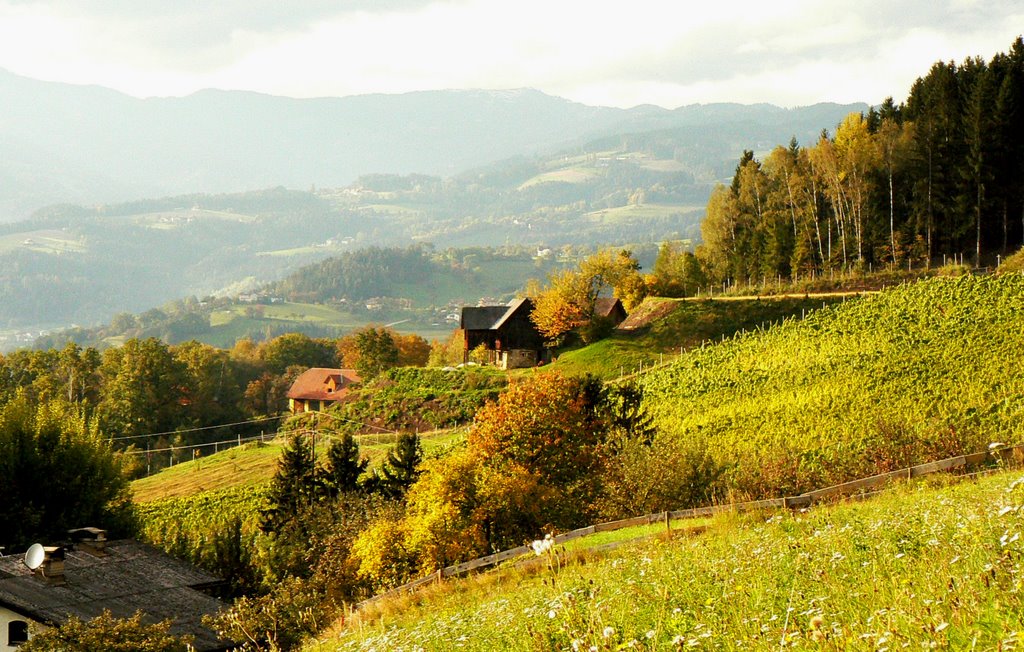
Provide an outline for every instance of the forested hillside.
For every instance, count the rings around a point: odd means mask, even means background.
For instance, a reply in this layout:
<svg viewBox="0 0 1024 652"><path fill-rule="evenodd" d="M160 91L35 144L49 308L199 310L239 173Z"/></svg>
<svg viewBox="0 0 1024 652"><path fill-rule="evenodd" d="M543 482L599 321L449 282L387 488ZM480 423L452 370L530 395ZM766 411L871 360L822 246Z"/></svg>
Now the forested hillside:
<svg viewBox="0 0 1024 652"><path fill-rule="evenodd" d="M803 147L793 140L788 147L779 146L759 161L749 149L741 158L731 184L714 190L702 228L705 266L712 277L745 283L766 276L806 276L840 268L934 263L964 255L976 265L994 265L999 257L1016 250L1024 240L1024 65L1024 42L1018 37L1007 54L998 54L988 62L976 57L959 63L937 63L911 87L906 103L894 104L891 99L866 114L850 114L834 131Z"/></svg>

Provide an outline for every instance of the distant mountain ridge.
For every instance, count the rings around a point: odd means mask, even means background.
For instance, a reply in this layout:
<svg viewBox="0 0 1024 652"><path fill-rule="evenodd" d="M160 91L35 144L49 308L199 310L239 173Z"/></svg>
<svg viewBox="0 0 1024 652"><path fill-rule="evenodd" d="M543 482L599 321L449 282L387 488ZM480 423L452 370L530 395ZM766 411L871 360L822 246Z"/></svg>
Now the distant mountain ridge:
<svg viewBox="0 0 1024 652"><path fill-rule="evenodd" d="M826 120L820 127L832 127L836 115L866 109L867 105L819 105L792 110L766 105L694 105L671 110L648 105L627 109L587 106L530 89L503 91L471 90L422 91L397 95L367 95L338 98L295 99L241 91L204 90L185 97L138 99L110 89L35 80L0 71L0 221L17 221L43 205L65 202L89 204L194 192L233 192L281 185L289 187L344 186L366 173L419 173L445 176L512 157L548 154L575 142L626 133L725 123L800 125L802 134L818 115Z"/></svg>

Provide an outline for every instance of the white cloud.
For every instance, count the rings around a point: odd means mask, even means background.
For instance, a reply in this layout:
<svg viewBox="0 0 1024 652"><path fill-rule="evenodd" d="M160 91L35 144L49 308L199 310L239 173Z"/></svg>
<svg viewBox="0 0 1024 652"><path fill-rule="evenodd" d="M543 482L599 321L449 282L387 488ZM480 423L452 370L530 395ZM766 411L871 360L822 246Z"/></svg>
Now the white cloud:
<svg viewBox="0 0 1024 652"><path fill-rule="evenodd" d="M986 57L1007 48L1024 20L1012 0L915 0L897 3L886 0L864 0L856 5L806 0L737 0L726 3L695 3L672 0L633 0L627 4L578 0L390 0L386 2L319 0L227 0L217 3L183 0L187 10L170 11L163 0L136 0L126 11L114 0L0 0L0 67L38 78L106 85L138 96L183 94L206 87L245 89L304 97L464 87L491 88L531 87L585 102L621 106L652 102L671 107L686 103L720 101L769 101L789 106L823 100L878 102L889 94L901 100L912 81L938 59L959 59L976 54Z"/></svg>

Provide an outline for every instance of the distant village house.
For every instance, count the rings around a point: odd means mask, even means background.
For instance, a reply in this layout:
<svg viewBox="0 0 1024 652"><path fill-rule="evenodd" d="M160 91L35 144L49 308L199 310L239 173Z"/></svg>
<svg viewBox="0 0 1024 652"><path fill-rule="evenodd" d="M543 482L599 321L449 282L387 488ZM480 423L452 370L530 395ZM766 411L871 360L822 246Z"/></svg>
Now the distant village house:
<svg viewBox="0 0 1024 652"><path fill-rule="evenodd" d="M347 395L352 385L361 382L361 378L354 369L310 368L301 374L294 382L287 394L290 409L293 414L314 411L321 411L339 401Z"/></svg>

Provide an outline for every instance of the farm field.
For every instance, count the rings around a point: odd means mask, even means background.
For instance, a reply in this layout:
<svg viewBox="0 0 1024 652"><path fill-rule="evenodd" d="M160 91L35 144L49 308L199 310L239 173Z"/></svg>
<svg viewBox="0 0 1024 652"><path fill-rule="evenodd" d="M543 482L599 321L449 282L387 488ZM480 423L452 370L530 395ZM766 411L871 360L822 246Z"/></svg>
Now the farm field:
<svg viewBox="0 0 1024 652"><path fill-rule="evenodd" d="M804 320L792 319L770 330L741 334L719 345L693 349L671 364L643 377L644 404L663 437L689 450L706 450L723 472L722 490L756 498L779 493L795 493L928 460L984 449L989 442L1019 443L1024 437L1024 378L1019 371L1019 352L1024 349L1024 274L1002 276L937 278L906 285L809 313Z"/></svg>
<svg viewBox="0 0 1024 652"><path fill-rule="evenodd" d="M70 234L58 229L41 230L20 232L6 235L0 235L0 253L5 253L21 249L48 254L62 254L87 252L88 248L83 238L75 234Z"/></svg>
<svg viewBox="0 0 1024 652"><path fill-rule="evenodd" d="M380 325L383 319L360 316L322 304L296 303L287 302L255 306L235 305L212 313L210 317L211 331L195 335L196 339L223 348L230 348L239 338L269 325L279 329L282 325L294 325L294 330L301 332L303 324L343 333L372 324ZM397 332L418 334L428 339L447 337L451 330L446 327L437 328L418 323L398 321L392 326ZM261 310L261 316L247 316L247 309Z"/></svg>
<svg viewBox="0 0 1024 652"><path fill-rule="evenodd" d="M594 221L604 223L614 223L620 221L640 221L658 218L665 218L673 216L704 211L704 207L696 205L670 204L641 204L639 205L630 205L613 208L602 209L584 214L583 218L589 221Z"/></svg>

